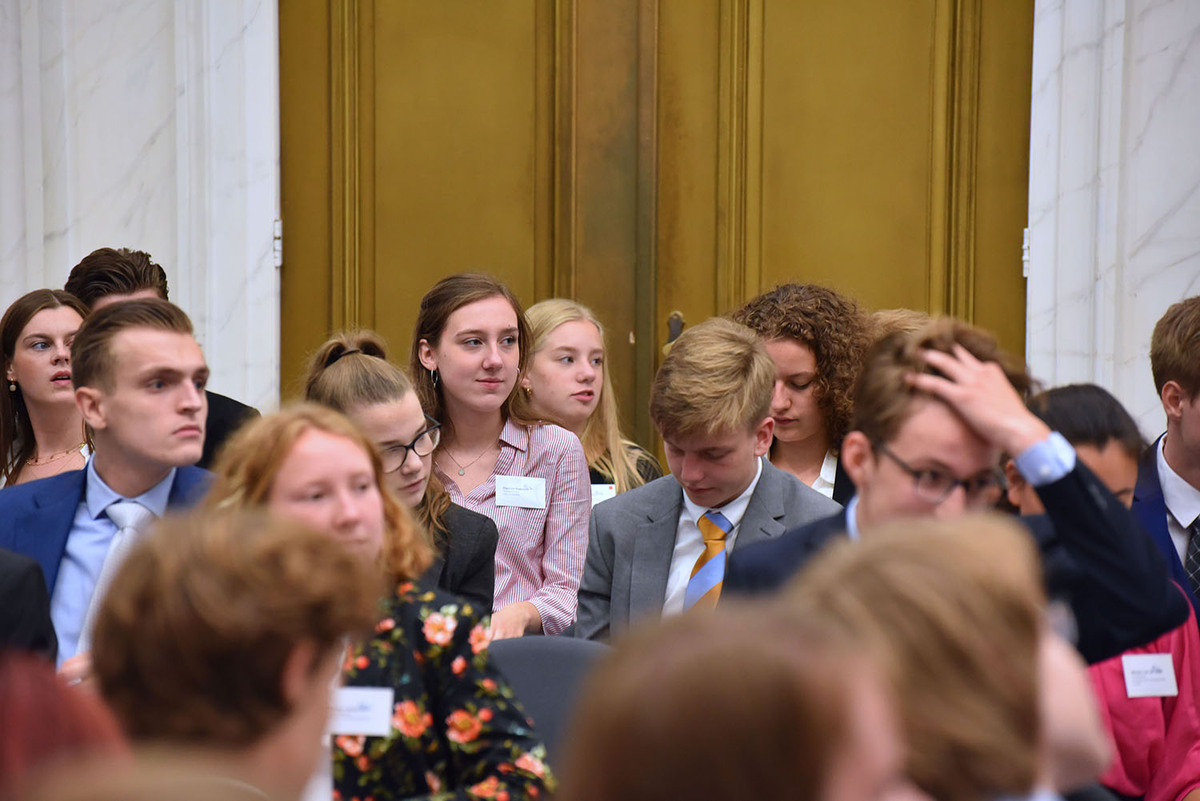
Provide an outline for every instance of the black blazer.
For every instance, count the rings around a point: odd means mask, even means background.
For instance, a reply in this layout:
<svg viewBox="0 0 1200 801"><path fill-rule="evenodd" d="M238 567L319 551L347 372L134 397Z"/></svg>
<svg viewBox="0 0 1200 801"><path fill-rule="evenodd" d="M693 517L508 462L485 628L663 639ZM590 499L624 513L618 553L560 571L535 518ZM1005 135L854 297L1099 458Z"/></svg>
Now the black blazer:
<svg viewBox="0 0 1200 801"><path fill-rule="evenodd" d="M205 439L202 456L197 466L206 469L210 468L221 445L246 421L260 416L259 412L254 408L222 395L206 390L207 402L207 413Z"/></svg>
<svg viewBox="0 0 1200 801"><path fill-rule="evenodd" d="M0 649L13 649L44 654L52 661L57 657L57 639L50 616L50 598L41 568L35 559L0 548Z"/></svg>
<svg viewBox="0 0 1200 801"><path fill-rule="evenodd" d="M1132 516L1079 461L1073 471L1057 482L1036 488L1047 514L1019 518L1033 534L1041 553L1048 595L1068 601L1076 618L1079 637L1076 647L1091 665L1152 640L1188 620L1188 602L1169 579L1164 561L1153 543ZM728 592L761 593L779 588L830 540L845 534L845 512L786 532L782 537L731 554L723 587Z"/></svg>
<svg viewBox="0 0 1200 801"><path fill-rule="evenodd" d="M497 527L491 518L452 503L445 513L444 522L449 533L444 543L442 552L436 555L434 561L420 579L428 586L436 585L438 589L463 597L484 614L490 614L493 606L495 553L498 540Z"/></svg>

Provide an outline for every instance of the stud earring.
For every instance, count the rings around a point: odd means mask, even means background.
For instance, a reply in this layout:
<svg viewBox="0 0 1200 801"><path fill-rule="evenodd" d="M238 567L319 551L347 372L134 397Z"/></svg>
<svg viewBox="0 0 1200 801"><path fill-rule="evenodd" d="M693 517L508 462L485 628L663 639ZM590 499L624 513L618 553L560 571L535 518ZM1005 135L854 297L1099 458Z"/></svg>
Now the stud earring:
<svg viewBox="0 0 1200 801"><path fill-rule="evenodd" d="M16 392L17 386L14 380L10 379L9 387L8 388L10 392Z"/></svg>

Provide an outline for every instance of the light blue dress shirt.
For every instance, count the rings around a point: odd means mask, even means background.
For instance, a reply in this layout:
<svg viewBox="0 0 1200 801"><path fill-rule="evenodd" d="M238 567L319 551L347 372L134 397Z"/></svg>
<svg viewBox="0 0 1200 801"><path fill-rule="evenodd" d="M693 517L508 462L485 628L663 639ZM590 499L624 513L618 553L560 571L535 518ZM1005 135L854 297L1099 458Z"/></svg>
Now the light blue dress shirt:
<svg viewBox="0 0 1200 801"><path fill-rule="evenodd" d="M58 576L51 598L51 617L59 642L58 665L75 655L87 611L108 550L117 528L105 513L109 505L121 500L135 500L160 517L165 513L176 471L173 467L165 478L145 493L134 498L127 499L112 490L96 472L93 459L89 458L86 470L84 495L78 506L67 541Z"/></svg>

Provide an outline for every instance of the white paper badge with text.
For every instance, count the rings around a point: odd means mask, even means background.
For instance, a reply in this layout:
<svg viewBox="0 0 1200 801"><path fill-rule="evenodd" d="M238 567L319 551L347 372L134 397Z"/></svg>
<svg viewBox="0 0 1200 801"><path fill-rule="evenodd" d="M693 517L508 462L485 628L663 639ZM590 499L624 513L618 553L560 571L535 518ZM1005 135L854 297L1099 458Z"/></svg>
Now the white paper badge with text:
<svg viewBox="0 0 1200 801"><path fill-rule="evenodd" d="M331 734L342 735L385 736L390 735L394 701L394 688L368 687L340 687L334 693L328 729Z"/></svg>
<svg viewBox="0 0 1200 801"><path fill-rule="evenodd" d="M1137 654L1121 656L1127 693L1128 698L1161 697L1173 697L1178 695L1177 682L1171 654Z"/></svg>
<svg viewBox="0 0 1200 801"><path fill-rule="evenodd" d="M592 506L616 496L616 491L615 484L592 484L591 488Z"/></svg>
<svg viewBox="0 0 1200 801"><path fill-rule="evenodd" d="M546 509L545 478L497 475L495 479L496 495L496 506L501 507L515 507L535 509Z"/></svg>

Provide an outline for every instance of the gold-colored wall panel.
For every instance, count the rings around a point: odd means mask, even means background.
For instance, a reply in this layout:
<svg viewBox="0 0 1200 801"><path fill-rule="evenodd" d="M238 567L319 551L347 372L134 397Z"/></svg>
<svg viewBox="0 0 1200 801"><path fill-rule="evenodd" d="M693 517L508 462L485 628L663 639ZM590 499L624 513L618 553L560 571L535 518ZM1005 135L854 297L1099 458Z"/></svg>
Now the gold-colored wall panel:
<svg viewBox="0 0 1200 801"><path fill-rule="evenodd" d="M881 3L858 0L851 2L768 2L763 17L762 187L762 265L759 289L788 281L815 282L853 294L870 307L928 308L929 230L932 165L935 3L929 0Z"/></svg>
<svg viewBox="0 0 1200 801"><path fill-rule="evenodd" d="M553 40L541 36L554 25L549 4L518 0L484 3L450 3L391 0L374 4L374 159L374 323L397 348L407 348L420 298L438 278L461 271L484 271L502 277L526 304L545 294L550 284L552 153L547 145L552 97L539 94L535 77L552 56L544 46Z"/></svg>

